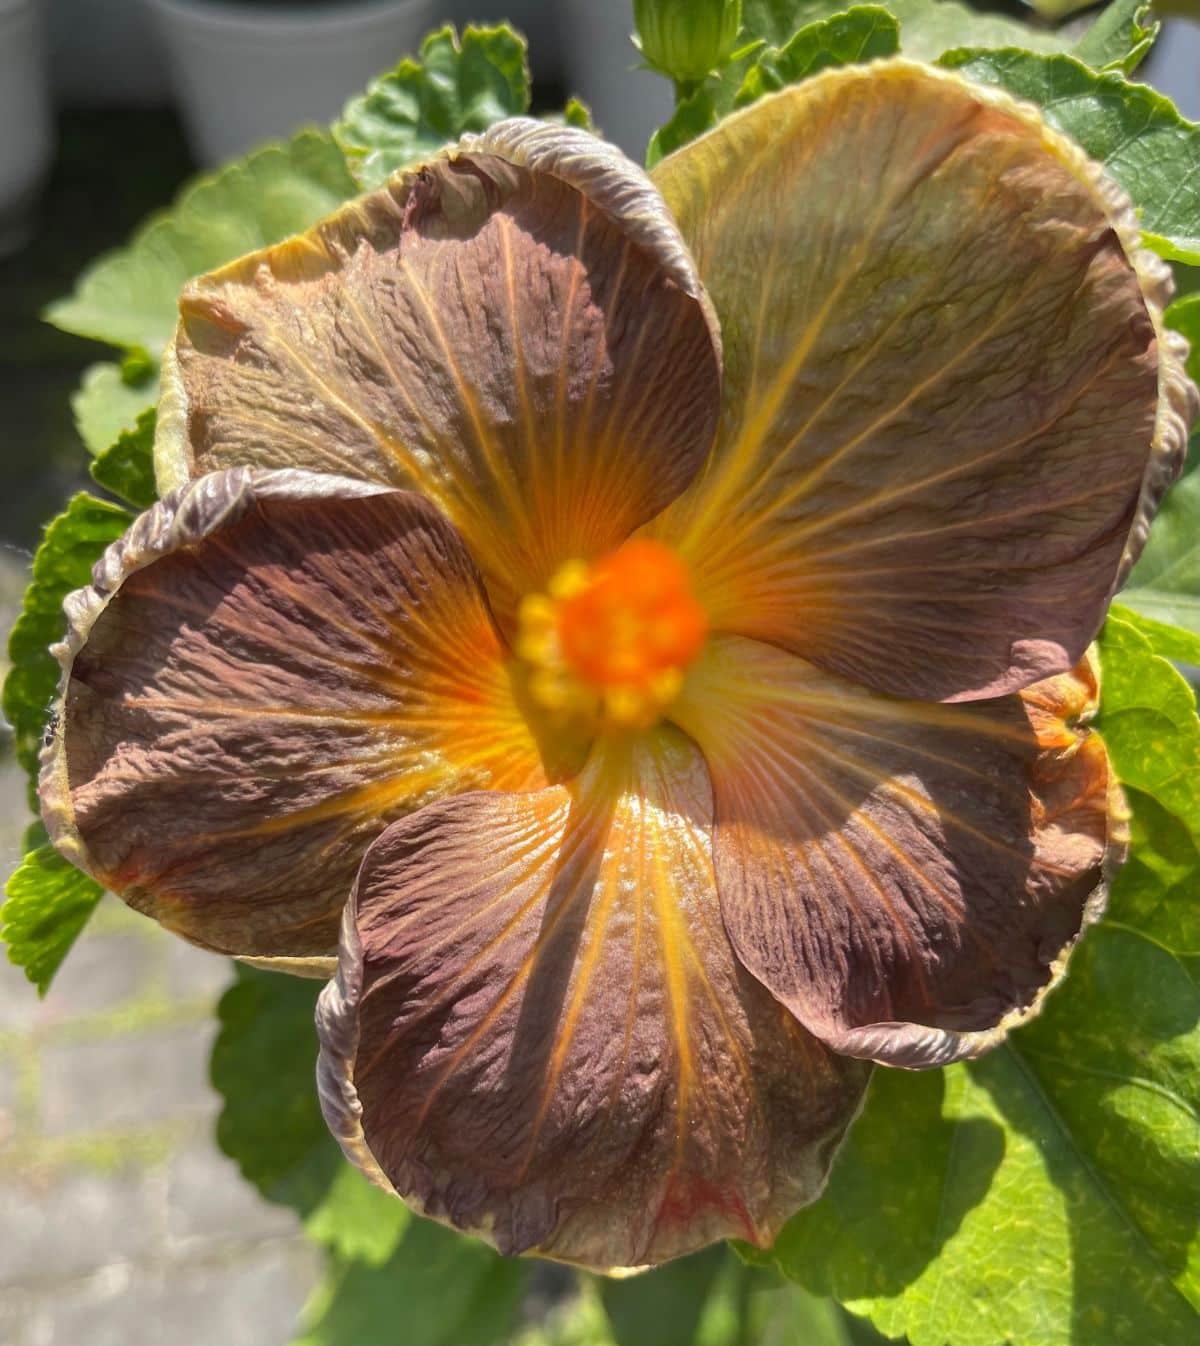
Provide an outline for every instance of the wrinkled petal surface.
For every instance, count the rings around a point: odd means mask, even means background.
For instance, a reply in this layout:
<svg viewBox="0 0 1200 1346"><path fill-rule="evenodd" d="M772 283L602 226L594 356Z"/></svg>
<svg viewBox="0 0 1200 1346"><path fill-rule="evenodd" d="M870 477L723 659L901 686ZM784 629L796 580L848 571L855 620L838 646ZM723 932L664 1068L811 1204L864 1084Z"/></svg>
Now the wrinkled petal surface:
<svg viewBox="0 0 1200 1346"><path fill-rule="evenodd" d="M240 464L306 468L358 476L427 493L460 529L480 565L502 620L522 594L540 590L561 562L610 550L676 496L703 462L715 429L720 394L715 322L675 225L646 176L612 147L578 130L516 118L418 170L406 171L301 237L257 253L191 285L181 298L181 324L168 360L156 455L160 477L173 484L193 473Z"/></svg>
<svg viewBox="0 0 1200 1346"><path fill-rule="evenodd" d="M146 512L98 564L93 585L69 598L63 699L42 772L43 815L59 849L125 900L196 942L227 953L297 957L332 953L340 916L362 853L388 822L447 793L484 787L515 789L544 786L539 755L511 692L505 654L473 564L453 529L427 501L408 493L302 472L255 473L239 469L204 477Z"/></svg>
<svg viewBox="0 0 1200 1346"><path fill-rule="evenodd" d="M653 176L680 223L720 317L725 347L724 405L717 446L707 471L655 529L688 557L714 626L779 644L837 673L890 693L942 701L1004 694L1074 666L1099 627L1114 584L1135 556L1162 491L1179 470L1196 395L1183 374L1178 339L1161 331L1161 309L1172 288L1166 266L1136 248L1136 224L1127 201L1073 145L1005 95L926 67L895 61L830 72L762 101L662 162Z"/></svg>
<svg viewBox="0 0 1200 1346"><path fill-rule="evenodd" d="M603 746L574 785L525 795L475 794L439 803L388 829L366 855L344 928L339 979L326 988L317 1020L323 1043L319 1074L327 1120L352 1159L428 1214L490 1238L505 1254L530 1250L599 1268L659 1262L729 1234L766 1244L791 1211L816 1196L866 1082L866 1066L828 1053L737 964L725 933L714 885L710 844L711 790L702 758L677 731L664 728L635 744Z"/></svg>
<svg viewBox="0 0 1200 1346"><path fill-rule="evenodd" d="M1103 745L1082 723L1096 708L1097 686L1091 661L1015 696L963 706L895 700L849 684L779 649L738 637L724 637L709 648L673 714L703 748L713 777L715 800L714 854L725 924L741 960L812 1031L837 1050L900 1067L936 1066L984 1051L1029 1012L1060 974L1070 946L1103 906L1106 875L1120 848L1120 804Z"/></svg>

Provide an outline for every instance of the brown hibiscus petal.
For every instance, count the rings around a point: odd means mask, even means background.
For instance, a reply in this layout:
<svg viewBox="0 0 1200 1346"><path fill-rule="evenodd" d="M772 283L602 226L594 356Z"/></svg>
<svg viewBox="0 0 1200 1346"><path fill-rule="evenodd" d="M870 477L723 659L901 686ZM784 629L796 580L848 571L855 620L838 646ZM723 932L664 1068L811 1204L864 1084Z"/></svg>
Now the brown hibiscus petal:
<svg viewBox="0 0 1200 1346"><path fill-rule="evenodd" d="M535 789L545 784L538 753L510 688L506 656L473 564L451 526L422 498L368 484L306 473L235 470L203 477L146 512L96 566L93 586L69 597L63 697L41 774L44 818L58 849L125 900L198 944L228 953L300 958L333 952L342 908L364 849L388 823L429 801L463 789Z"/></svg>
<svg viewBox="0 0 1200 1346"><path fill-rule="evenodd" d="M897 700L848 684L777 648L734 636L716 640L696 667L672 716L699 742L711 767L715 797L714 854L726 928L742 961L807 1027L836 1050L901 1067L935 1066L985 1051L1031 1011L1060 974L1072 943L1102 909L1108 871L1120 856L1123 810L1102 743L1082 725L1097 706L1096 674L1091 661L1014 696L963 706Z"/></svg>
<svg viewBox="0 0 1200 1346"><path fill-rule="evenodd" d="M542 589L561 561L605 553L674 498L704 461L715 431L720 379L715 321L672 219L646 176L612 147L581 131L518 118L504 122L421 168L407 170L300 237L252 255L190 285L181 298L181 323L166 361L156 457L161 481L173 485L195 473L241 464L333 471L418 490L430 496L462 532L479 563L502 621L522 594Z"/></svg>
<svg viewBox="0 0 1200 1346"><path fill-rule="evenodd" d="M1136 557L1161 494L1178 471L1197 400L1183 372L1180 339L1160 322L1172 286L1166 265L1138 249L1134 214L1122 193L1031 108L945 72L898 60L833 71L761 101L661 163L653 175L690 244L723 326L726 372L721 426L710 467L653 528L690 560L713 626L772 642L851 679L894 695L964 701L1007 693L1073 666L1097 631L1114 587Z"/></svg>
<svg viewBox="0 0 1200 1346"><path fill-rule="evenodd" d="M702 758L678 732L665 727L640 740L602 744L574 785L523 795L480 793L444 801L388 829L367 853L344 926L339 978L324 991L317 1021L323 1045L318 1072L327 1119L351 1159L427 1214L485 1236L504 1253L536 1252L602 1269L659 1262L730 1234L765 1245L792 1211L817 1195L866 1082L866 1067L824 1049L738 965L724 931L713 876L710 843L711 789Z"/></svg>

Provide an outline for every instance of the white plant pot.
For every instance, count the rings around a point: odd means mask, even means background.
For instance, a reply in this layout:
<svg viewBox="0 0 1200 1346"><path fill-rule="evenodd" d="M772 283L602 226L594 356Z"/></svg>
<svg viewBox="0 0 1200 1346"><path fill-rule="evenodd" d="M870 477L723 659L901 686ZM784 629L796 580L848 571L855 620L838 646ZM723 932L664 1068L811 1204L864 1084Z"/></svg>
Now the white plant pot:
<svg viewBox="0 0 1200 1346"><path fill-rule="evenodd" d="M641 57L629 38L634 30L632 0L567 0L563 26L563 51L568 92L576 94L590 105L595 121L607 139L619 145L635 162L643 162L649 135L671 116L674 104L670 82L651 71L638 69Z"/></svg>
<svg viewBox="0 0 1200 1346"><path fill-rule="evenodd" d="M1148 66L1149 78L1153 84L1171 97L1185 117L1193 120L1200 119L1200 19L1173 15L1164 21L1162 33L1152 53Z"/></svg>
<svg viewBox="0 0 1200 1346"><path fill-rule="evenodd" d="M143 0L46 0L49 11L50 64L56 102L71 106L161 106L169 101L170 87L161 45Z"/></svg>
<svg viewBox="0 0 1200 1346"><path fill-rule="evenodd" d="M48 69L41 0L0 0L0 257L21 248L32 232L33 208L51 164L53 148Z"/></svg>
<svg viewBox="0 0 1200 1346"><path fill-rule="evenodd" d="M325 123L337 116L346 101L373 77L394 66L403 55L413 52L435 18L435 0L379 0L292 9L218 0L147 0L159 24L187 134L197 158L210 167L308 123Z"/></svg>

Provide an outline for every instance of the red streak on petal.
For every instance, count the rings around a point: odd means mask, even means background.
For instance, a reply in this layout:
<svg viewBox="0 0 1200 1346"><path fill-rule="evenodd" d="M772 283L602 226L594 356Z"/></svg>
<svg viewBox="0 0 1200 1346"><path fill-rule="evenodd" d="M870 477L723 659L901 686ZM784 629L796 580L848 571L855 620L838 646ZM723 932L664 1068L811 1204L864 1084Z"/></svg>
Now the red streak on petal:
<svg viewBox="0 0 1200 1346"><path fill-rule="evenodd" d="M697 1223L701 1217L711 1211L719 1212L731 1222L730 1235L736 1234L752 1244L762 1244L763 1237L750 1215L740 1194L735 1190L721 1188L715 1183L693 1174L676 1174L670 1181L661 1206L656 1226L687 1226Z"/></svg>

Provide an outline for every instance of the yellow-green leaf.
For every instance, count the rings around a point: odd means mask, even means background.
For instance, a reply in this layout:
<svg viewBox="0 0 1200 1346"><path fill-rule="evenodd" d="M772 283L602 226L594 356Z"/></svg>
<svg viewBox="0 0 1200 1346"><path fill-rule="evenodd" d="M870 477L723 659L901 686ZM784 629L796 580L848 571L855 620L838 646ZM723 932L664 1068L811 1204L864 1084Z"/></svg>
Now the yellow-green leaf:
<svg viewBox="0 0 1200 1346"><path fill-rule="evenodd" d="M8 642L10 669L3 688L3 710L14 732L16 756L30 776L30 805L36 810L35 785L42 737L59 678L59 665L48 647L61 638L66 627L61 604L68 593L90 582L92 568L104 549L124 532L133 518L125 509L85 494L78 494L48 526L34 558L31 581Z"/></svg>
<svg viewBox="0 0 1200 1346"><path fill-rule="evenodd" d="M0 936L7 945L8 960L21 967L43 996L52 979L101 898L103 888L64 859L52 846L44 845L29 852L7 881L4 902L0 909Z"/></svg>
<svg viewBox="0 0 1200 1346"><path fill-rule="evenodd" d="M148 220L125 246L100 258L80 277L73 294L51 305L44 316L60 329L126 348L140 348L156 360L175 330L178 294L188 279L303 230L333 210L356 192L341 153L327 134L305 130L288 141L263 148L189 184L168 210Z"/></svg>
<svg viewBox="0 0 1200 1346"><path fill-rule="evenodd" d="M93 460L90 466L91 475L97 483L139 509L148 508L157 498L153 464L153 447L156 419L155 411L151 409L140 414L133 429L122 432L110 446Z"/></svg>

